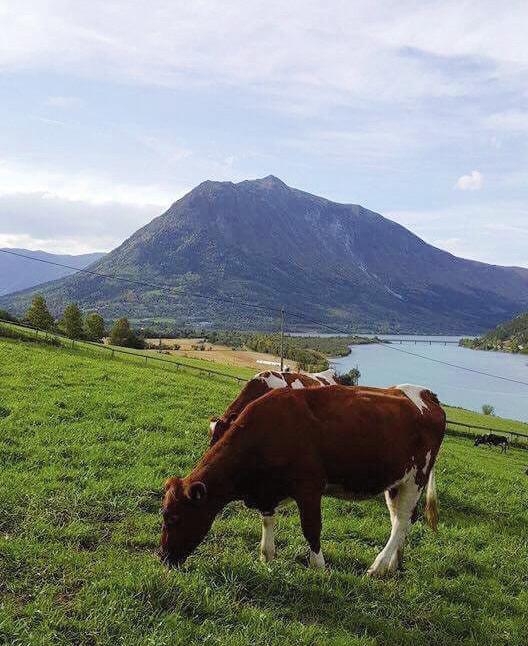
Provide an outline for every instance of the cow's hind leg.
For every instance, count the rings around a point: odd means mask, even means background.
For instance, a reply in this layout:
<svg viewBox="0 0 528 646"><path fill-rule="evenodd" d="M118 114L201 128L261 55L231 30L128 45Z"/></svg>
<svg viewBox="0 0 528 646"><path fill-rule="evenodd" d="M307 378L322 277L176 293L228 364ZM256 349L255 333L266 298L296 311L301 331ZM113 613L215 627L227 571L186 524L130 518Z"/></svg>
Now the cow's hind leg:
<svg viewBox="0 0 528 646"><path fill-rule="evenodd" d="M414 474L410 473L409 478L396 487L386 492L385 496L391 517L392 530L388 541L385 547L378 555L368 571L368 575L381 576L395 572L401 563L406 535L416 506L422 490L415 482Z"/></svg>
<svg viewBox="0 0 528 646"><path fill-rule="evenodd" d="M275 547L274 534L275 518L273 514L262 514L262 536L260 546L260 560L264 562L268 562L273 560L275 556Z"/></svg>
<svg viewBox="0 0 528 646"><path fill-rule="evenodd" d="M300 514L302 531L310 547L309 566L318 569L325 569L325 562L320 543L320 536L322 527L321 518L321 493L309 493L308 495L304 495L297 498L297 502Z"/></svg>

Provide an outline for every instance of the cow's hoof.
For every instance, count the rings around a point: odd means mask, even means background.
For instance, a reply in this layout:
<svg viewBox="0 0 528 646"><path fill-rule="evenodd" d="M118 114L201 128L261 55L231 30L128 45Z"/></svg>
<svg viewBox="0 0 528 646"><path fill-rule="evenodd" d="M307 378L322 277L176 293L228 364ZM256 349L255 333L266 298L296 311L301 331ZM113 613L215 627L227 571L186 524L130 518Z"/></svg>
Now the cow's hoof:
<svg viewBox="0 0 528 646"><path fill-rule="evenodd" d="M262 551L260 553L260 561L264 563L268 563L274 560L275 556L275 551L266 552Z"/></svg>
<svg viewBox="0 0 528 646"><path fill-rule="evenodd" d="M397 555L390 559L386 557L377 558L367 572L367 575L373 577L383 577L388 576L394 573L398 566L398 562Z"/></svg>
<svg viewBox="0 0 528 646"><path fill-rule="evenodd" d="M325 569L325 561L321 550L317 553L313 553L315 552L310 551L309 560L309 567L316 569Z"/></svg>

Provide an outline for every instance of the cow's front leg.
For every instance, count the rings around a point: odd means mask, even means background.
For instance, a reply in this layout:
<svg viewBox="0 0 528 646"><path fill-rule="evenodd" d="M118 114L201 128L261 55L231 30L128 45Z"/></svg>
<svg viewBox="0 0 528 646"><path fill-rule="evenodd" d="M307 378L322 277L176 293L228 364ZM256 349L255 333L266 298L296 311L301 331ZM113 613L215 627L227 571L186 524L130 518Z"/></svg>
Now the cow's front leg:
<svg viewBox="0 0 528 646"><path fill-rule="evenodd" d="M310 567L321 569L325 567L325 561L322 552L320 542L320 538L322 526L321 515L321 493L307 492L296 498L300 514L302 531L310 547L309 563Z"/></svg>
<svg viewBox="0 0 528 646"><path fill-rule="evenodd" d="M275 518L272 512L271 514L261 514L262 522L262 536L260 546L260 560L263 562L268 562L273 560L275 556L275 549L274 532Z"/></svg>

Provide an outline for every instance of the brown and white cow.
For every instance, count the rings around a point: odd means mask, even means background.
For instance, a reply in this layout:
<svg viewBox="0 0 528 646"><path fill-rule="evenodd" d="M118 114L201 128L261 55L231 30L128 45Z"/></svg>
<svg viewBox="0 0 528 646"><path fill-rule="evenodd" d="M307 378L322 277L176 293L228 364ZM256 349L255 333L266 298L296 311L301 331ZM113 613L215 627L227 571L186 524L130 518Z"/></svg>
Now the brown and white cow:
<svg viewBox="0 0 528 646"><path fill-rule="evenodd" d="M212 417L210 424L211 446L217 441L248 404L272 390L283 388L299 389L332 385L336 385L335 372L332 368L323 372L307 374L284 371L280 372L274 371L266 371L259 373L249 380L238 396L230 405L221 417Z"/></svg>
<svg viewBox="0 0 528 646"><path fill-rule="evenodd" d="M310 548L310 564L314 567L325 567L320 543L321 523L321 498L325 495L345 499L366 498L384 492L392 523L390 538L369 569L370 575L381 575L395 571L400 564L406 534L422 491L427 486L425 516L431 526L436 529L438 516L433 466L445 432L445 415L435 395L422 387L405 385L388 389L335 386L320 388L274 390L248 405L219 440L205 454L190 474L184 478L172 477L167 481L163 505L163 523L161 541L161 557L169 565L176 565L184 561L206 536L217 514L231 501L238 500L270 517L269 542L263 547L270 550L269 558L273 557L273 514L282 501L294 499L300 512L302 530Z"/></svg>

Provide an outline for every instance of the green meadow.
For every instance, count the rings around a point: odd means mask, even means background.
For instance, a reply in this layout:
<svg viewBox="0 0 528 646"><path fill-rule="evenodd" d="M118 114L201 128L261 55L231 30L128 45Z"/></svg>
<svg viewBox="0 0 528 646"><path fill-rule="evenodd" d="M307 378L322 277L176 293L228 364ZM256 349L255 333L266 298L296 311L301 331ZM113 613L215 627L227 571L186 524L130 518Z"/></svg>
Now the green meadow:
<svg viewBox="0 0 528 646"><path fill-rule="evenodd" d="M160 533L160 498L165 477L186 473L207 447L208 417L223 412L241 387L228 378L204 376L131 357L119 358L81 345L71 348L2 338L0 350L0 643L12 646L82 645L179 646L195 644L241 645L354 645L507 644L521 646L528 643L528 467L528 452L513 448L503 455L496 449L474 447L468 439L447 437L436 465L441 521L437 535L418 521L410 532L403 571L385 580L371 580L364 573L388 538L391 522L382 498L359 502L325 500L322 544L329 568L325 571L308 570L304 564L307 552L295 507L280 511L277 527L277 559L268 565L258 562L259 516L239 504L229 505L215 523L208 538L180 570L166 571L156 556ZM487 425L491 419L451 408L449 418ZM521 423L515 430L528 431Z"/></svg>

